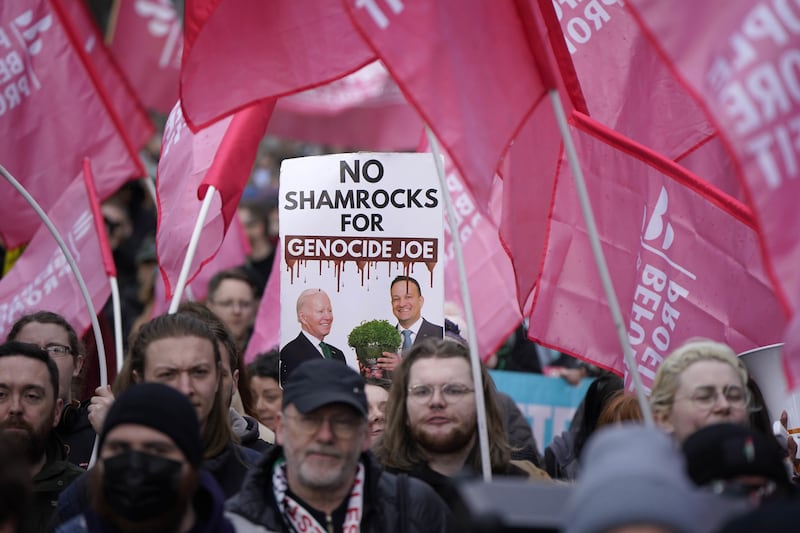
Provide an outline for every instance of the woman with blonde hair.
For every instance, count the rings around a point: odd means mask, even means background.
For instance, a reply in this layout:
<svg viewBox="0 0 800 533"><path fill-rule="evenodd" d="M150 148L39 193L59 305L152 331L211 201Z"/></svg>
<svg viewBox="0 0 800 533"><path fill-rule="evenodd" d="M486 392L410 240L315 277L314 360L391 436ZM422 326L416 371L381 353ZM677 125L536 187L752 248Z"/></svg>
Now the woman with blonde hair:
<svg viewBox="0 0 800 533"><path fill-rule="evenodd" d="M696 430L708 425L724 422L746 425L748 421L749 392L747 387L748 375L745 367L731 348L725 344L705 339L692 339L672 352L662 363L657 372L650 397L650 402L656 424L682 442Z"/></svg>

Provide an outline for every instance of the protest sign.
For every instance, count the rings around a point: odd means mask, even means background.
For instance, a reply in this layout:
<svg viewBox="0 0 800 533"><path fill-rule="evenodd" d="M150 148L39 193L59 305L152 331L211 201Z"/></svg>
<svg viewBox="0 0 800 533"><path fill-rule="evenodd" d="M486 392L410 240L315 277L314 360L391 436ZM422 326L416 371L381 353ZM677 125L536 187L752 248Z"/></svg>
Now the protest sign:
<svg viewBox="0 0 800 533"><path fill-rule="evenodd" d="M283 247L281 262L281 345L284 349L293 340L301 341L296 301L305 289L320 289L327 294L332 308L333 322L329 317L323 318L324 342L340 352L351 366L357 367L356 353L348 344L347 337L354 327L367 320L388 320L393 326L399 322L393 314L390 290L391 281L398 275L409 276L418 281L423 299L422 317L435 325L443 324L444 278L443 239L443 207L434 163L431 154L353 153L283 160L280 179L280 236Z"/></svg>

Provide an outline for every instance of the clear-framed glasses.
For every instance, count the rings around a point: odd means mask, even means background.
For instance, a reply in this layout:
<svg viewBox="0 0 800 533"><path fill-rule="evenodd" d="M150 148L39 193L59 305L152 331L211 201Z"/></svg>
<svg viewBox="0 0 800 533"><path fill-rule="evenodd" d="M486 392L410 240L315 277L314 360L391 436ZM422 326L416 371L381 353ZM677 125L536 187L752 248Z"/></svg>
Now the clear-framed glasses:
<svg viewBox="0 0 800 533"><path fill-rule="evenodd" d="M72 350L69 346L61 345L62 344L51 343L43 347L44 350L47 351L50 356L54 358L66 356L72 354Z"/></svg>
<svg viewBox="0 0 800 533"><path fill-rule="evenodd" d="M440 390L442 396L447 403L457 403L468 395L474 392L474 389L463 384L455 383L448 383L440 386L426 385L417 385L408 388L408 398L413 401L419 403L426 403L430 401L436 389Z"/></svg>
<svg viewBox="0 0 800 533"><path fill-rule="evenodd" d="M255 302L251 300L252 301L238 300L224 300L220 301L214 301L213 304L218 306L224 309L229 309L238 308L242 310L250 310L253 306Z"/></svg>
<svg viewBox="0 0 800 533"><path fill-rule="evenodd" d="M326 417L316 414L298 414L296 415L284 414L284 416L294 421L298 429L302 432L309 435L318 433L323 421L327 421L331 431L335 437L343 439L352 438L363 424L365 420L352 416L338 416Z"/></svg>
<svg viewBox="0 0 800 533"><path fill-rule="evenodd" d="M721 391L713 386L702 386L697 388L687 399L689 400L700 409L709 410L718 402L720 395L724 397L727 402L731 407L738 408L744 408L749 402L749 395L747 390L742 387L735 385L726 385Z"/></svg>

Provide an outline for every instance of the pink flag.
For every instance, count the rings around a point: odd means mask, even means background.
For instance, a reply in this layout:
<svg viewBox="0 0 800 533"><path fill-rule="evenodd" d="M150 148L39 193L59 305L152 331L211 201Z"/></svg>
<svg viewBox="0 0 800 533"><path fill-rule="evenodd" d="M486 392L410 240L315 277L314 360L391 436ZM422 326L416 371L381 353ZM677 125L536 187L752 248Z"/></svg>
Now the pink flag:
<svg viewBox="0 0 800 533"><path fill-rule="evenodd" d="M110 246L99 199L97 193L90 160L85 158L82 165L83 176L88 202L92 215L95 226L96 233L100 245L103 264L105 269L106 277L111 278L117 276L116 266Z"/></svg>
<svg viewBox="0 0 800 533"><path fill-rule="evenodd" d="M492 180L513 138L545 94L545 86L532 53L541 43L530 43L515 2L487 2L480 0L443 0L438 2L386 3L344 0L353 22L378 55L409 102L430 127L450 155L482 209L488 205Z"/></svg>
<svg viewBox="0 0 800 533"><path fill-rule="evenodd" d="M281 245L279 241L276 245L275 257L269 278L260 302L253 333L248 344L244 358L245 363L251 363L259 353L279 348L280 338L280 271Z"/></svg>
<svg viewBox="0 0 800 533"><path fill-rule="evenodd" d="M416 113L407 103L388 73L378 60L355 72L325 85L279 99L269 125L268 133L285 138L370 151L405 150L415 147L424 126Z"/></svg>
<svg viewBox="0 0 800 533"><path fill-rule="evenodd" d="M178 85L183 38L182 25L173 1L169 0L123 0L114 3L117 8L109 29L110 41L110 51L146 107L164 114L168 114L178 100Z"/></svg>
<svg viewBox="0 0 800 533"><path fill-rule="evenodd" d="M620 1L586 3L570 2L552 2L570 58L560 58L561 67L573 68L581 87L571 86L569 94L579 111L589 115L595 120L629 138L681 164L724 192L738 199L744 198L727 156L723 156L715 129L704 117L702 111L691 95L687 93L659 55L657 49L644 38L636 22Z"/></svg>
<svg viewBox="0 0 800 533"><path fill-rule="evenodd" d="M341 5L331 2L319 2L315 0L275 0L267 7L261 0L238 0L234 2L222 2L218 0L191 0L186 3L185 42L181 73L181 96L187 121L194 130L258 100L290 94L324 84L355 71L373 60L374 56L351 25Z"/></svg>
<svg viewBox="0 0 800 533"><path fill-rule="evenodd" d="M71 30L87 55L92 76L103 89L134 147L141 148L149 141L155 130L145 109L109 51L85 3L68 0L55 0L55 2L65 14Z"/></svg>
<svg viewBox="0 0 800 533"><path fill-rule="evenodd" d="M658 365L669 352L690 337L701 336L722 340L739 352L778 341L785 322L781 309L762 270L756 235L752 228L749 211L737 201L723 195L713 196L706 184L673 163L577 114L572 117L579 127L573 131L609 267L643 382L649 388ZM530 320L531 337L545 344L618 372L624 371L622 354L592 256L572 177L567 165L562 165L551 223L547 253Z"/></svg>
<svg viewBox="0 0 800 533"><path fill-rule="evenodd" d="M91 325L91 318L77 282L61 250L45 225L41 224L23 254L8 274L0 280L0 336L5 337L13 323L23 315L44 309L60 314L81 333ZM101 246L94 224L83 177L79 174L66 189L62 189L58 200L47 213L64 240L75 259L87 286L96 310L100 310L110 295L110 287L103 266Z"/></svg>
<svg viewBox="0 0 800 533"><path fill-rule="evenodd" d="M187 282L191 282L203 267L217 254L250 174L259 143L264 134L272 107L272 102L251 106L196 133L190 131L183 118L180 103L175 105L165 128L157 180L158 211L159 216L156 240L160 268L166 287L167 298L171 298L187 251L189 242L208 186L213 185L217 190L203 228Z"/></svg>
<svg viewBox="0 0 800 533"><path fill-rule="evenodd" d="M234 217L217 253L198 273L192 282L188 285L181 300L202 301L206 300L208 283L213 275L220 271L244 265L249 251L249 244L237 216ZM156 281L156 286L152 316L154 317L168 312L170 301L166 295L163 279L159 277Z"/></svg>
<svg viewBox="0 0 800 533"><path fill-rule="evenodd" d="M496 224L479 210L472 196L448 156L444 153L445 159L444 167L448 192L456 215L467 277L479 351L479 355L485 360L493 354L522 320L511 262L501 244ZM445 264L445 299L464 309L460 284L460 277L450 230L449 222L445 220L444 254ZM418 151L429 150L425 141Z"/></svg>
<svg viewBox="0 0 800 533"><path fill-rule="evenodd" d="M83 157L92 158L99 197L104 198L114 191L127 179L145 174L134 148L121 133L124 129L113 112L106 97L95 84L90 74L84 52L65 28L57 5L44 0L27 0L0 3L0 136L0 161L35 197L46 211L62 196ZM9 190L0 196L0 211L15 214L4 224L0 224L0 235L6 247L11 248L28 241L39 226L39 218L22 198Z"/></svg>
<svg viewBox="0 0 800 533"><path fill-rule="evenodd" d="M768 268L777 293L788 308L795 312L800 308L800 277L796 268L800 261L800 213L795 200L800 194L800 144L797 140L797 117L799 111L797 34L800 27L800 8L791 2L756 3L735 2L721 10L705 3L678 2L667 13L659 2L635 1L630 8L645 30L647 37L659 48L670 67L675 70L688 89L694 93L718 128L719 134L735 161L734 170L743 184L756 218ZM791 388L800 383L800 362L785 360L786 367L794 370L786 376ZM797 358L797 353L788 349L783 351L784 358Z"/></svg>

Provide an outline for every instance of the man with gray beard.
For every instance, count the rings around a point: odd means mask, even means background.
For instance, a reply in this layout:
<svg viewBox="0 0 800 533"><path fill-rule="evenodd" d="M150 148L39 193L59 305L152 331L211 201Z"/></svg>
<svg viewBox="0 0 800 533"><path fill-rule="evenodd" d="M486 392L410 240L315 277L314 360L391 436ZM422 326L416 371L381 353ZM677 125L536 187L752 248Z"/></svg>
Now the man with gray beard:
<svg viewBox="0 0 800 533"><path fill-rule="evenodd" d="M408 532L442 532L451 530L451 516L444 504L429 487L417 480L385 473L369 451L370 439L367 416L368 410L364 379L348 366L334 360L320 358L300 364L289 377L284 387L282 405L276 428L277 445L248 475L239 494L228 502L228 509L242 518L238 524L247 522L257 524L271 531L326 531L334 533L355 531Z"/></svg>
<svg viewBox="0 0 800 533"><path fill-rule="evenodd" d="M57 366L46 351L35 345L11 341L0 345L0 439L16 440L26 452L32 480L33 500L17 530L21 532L44 532L56 505L59 493L84 471L66 460L66 453L63 445L53 432L60 419L63 403L59 396L59 379Z"/></svg>

